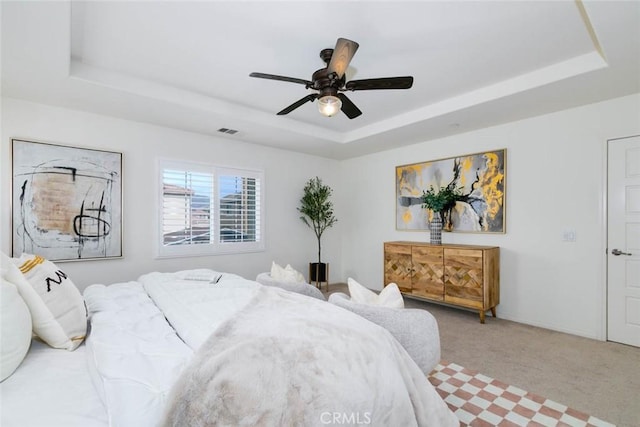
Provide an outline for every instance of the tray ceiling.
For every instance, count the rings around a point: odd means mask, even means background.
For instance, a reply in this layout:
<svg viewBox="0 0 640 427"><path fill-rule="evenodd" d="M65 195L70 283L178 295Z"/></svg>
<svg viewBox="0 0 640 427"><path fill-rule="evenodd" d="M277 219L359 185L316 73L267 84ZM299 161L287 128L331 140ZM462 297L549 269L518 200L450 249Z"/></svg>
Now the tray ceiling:
<svg viewBox="0 0 640 427"><path fill-rule="evenodd" d="M2 2L2 95L72 108L339 159L356 156L607 99L640 91L640 2L509 1L481 2L361 2L286 2L276 1L238 2L73 2ZM253 71L311 80L311 73L325 65L319 57L320 50L333 47L338 36L354 40L361 44L347 71L347 80L412 75L415 83L410 90L346 92L348 96L364 114L352 121L342 114L328 119L320 115L315 104L306 104L283 117L274 113L312 92L300 84L250 78ZM239 130L234 134L217 132L221 128Z"/></svg>

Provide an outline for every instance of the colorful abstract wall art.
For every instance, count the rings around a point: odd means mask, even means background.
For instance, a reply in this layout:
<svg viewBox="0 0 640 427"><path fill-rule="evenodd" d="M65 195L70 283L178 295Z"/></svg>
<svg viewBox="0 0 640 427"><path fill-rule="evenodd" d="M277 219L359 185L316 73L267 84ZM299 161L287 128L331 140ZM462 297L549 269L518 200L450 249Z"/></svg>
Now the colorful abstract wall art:
<svg viewBox="0 0 640 427"><path fill-rule="evenodd" d="M422 193L432 186L437 189L450 185L461 189L462 196L451 209L444 213L444 230L456 232L505 233L505 181L506 149L498 150L400 166L396 167L396 229L409 231L428 230L428 222L433 213L422 207Z"/></svg>
<svg viewBox="0 0 640 427"><path fill-rule="evenodd" d="M36 254L53 261L68 260L103 259L122 256L122 153L80 148L37 142L12 139L12 230L13 236L12 245L13 255L17 256L24 252Z"/></svg>

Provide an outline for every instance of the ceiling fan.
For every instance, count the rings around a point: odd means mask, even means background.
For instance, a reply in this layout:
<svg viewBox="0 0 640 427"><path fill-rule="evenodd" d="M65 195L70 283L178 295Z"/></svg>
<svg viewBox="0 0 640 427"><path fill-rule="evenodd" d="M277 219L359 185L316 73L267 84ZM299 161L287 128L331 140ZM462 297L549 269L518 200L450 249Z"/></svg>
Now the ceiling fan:
<svg viewBox="0 0 640 427"><path fill-rule="evenodd" d="M338 38L335 48L323 49L320 53L320 57L328 65L314 72L311 81L290 77L254 72L249 75L252 77L303 84L307 89L317 90L318 92L307 95L280 111L276 115L285 115L308 102L312 102L318 99L320 114L330 117L341 111L350 119L354 119L362 114L361 110L341 92L348 91L390 89L408 89L412 87L413 77L409 76L399 77L378 78L346 81L345 72L360 44L344 38Z"/></svg>

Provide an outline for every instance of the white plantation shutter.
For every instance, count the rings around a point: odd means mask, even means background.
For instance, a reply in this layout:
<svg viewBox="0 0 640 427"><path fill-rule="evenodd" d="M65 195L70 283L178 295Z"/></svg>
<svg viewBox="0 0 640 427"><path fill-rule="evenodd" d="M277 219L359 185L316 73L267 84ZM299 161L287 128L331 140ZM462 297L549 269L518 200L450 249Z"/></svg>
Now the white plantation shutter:
<svg viewBox="0 0 640 427"><path fill-rule="evenodd" d="M221 243L246 242L261 242L261 180L258 174L247 171L226 169L220 171L218 177L219 183L218 187L219 205L219 238Z"/></svg>
<svg viewBox="0 0 640 427"><path fill-rule="evenodd" d="M184 256L264 250L263 231L263 205L261 193L263 182L263 173L259 171L223 168L195 163L160 161L160 178L161 182L159 220L160 225L159 256Z"/></svg>
<svg viewBox="0 0 640 427"><path fill-rule="evenodd" d="M213 235L214 223L214 212L212 207L214 183L212 174L170 169L164 169L163 174L163 192L162 223L163 245L170 245L209 244Z"/></svg>

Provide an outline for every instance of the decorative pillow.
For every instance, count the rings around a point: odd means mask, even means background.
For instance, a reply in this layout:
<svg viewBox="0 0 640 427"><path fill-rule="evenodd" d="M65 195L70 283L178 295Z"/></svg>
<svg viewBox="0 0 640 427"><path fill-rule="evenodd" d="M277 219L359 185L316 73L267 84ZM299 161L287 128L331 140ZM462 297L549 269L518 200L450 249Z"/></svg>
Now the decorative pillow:
<svg viewBox="0 0 640 427"><path fill-rule="evenodd" d="M292 267L291 267L290 263L286 265L285 269L289 274L293 274L297 283L301 283L302 282L306 283L306 281L303 275Z"/></svg>
<svg viewBox="0 0 640 427"><path fill-rule="evenodd" d="M0 381L3 381L11 375L21 363L27 353L30 346L32 335L32 325L31 316L26 305L15 286L1 277L0 282L0 313L1 317L0 330Z"/></svg>
<svg viewBox="0 0 640 427"><path fill-rule="evenodd" d="M53 263L39 256L24 254L19 258L14 258L6 273L5 278L16 286L29 309L33 324L33 332L49 345L55 348L73 350L81 344L85 337L87 325L86 312L83 299L79 291L65 273Z"/></svg>
<svg viewBox="0 0 640 427"><path fill-rule="evenodd" d="M397 284L393 283L389 284L378 294L365 287L353 279L348 277L348 288L352 301L357 303L395 308L404 308L404 302Z"/></svg>
<svg viewBox="0 0 640 427"><path fill-rule="evenodd" d="M272 261L272 266L270 274L273 279L276 280L287 283L298 283L305 282L304 276L299 272L292 268L289 264L284 268Z"/></svg>
<svg viewBox="0 0 640 427"><path fill-rule="evenodd" d="M404 308L404 301L401 293L396 283L390 283L384 287L378 296L378 305L387 307L396 308Z"/></svg>
<svg viewBox="0 0 640 427"><path fill-rule="evenodd" d="M275 280L281 280L284 270L279 264L275 263L275 261L272 261L272 264L270 272L270 276Z"/></svg>

